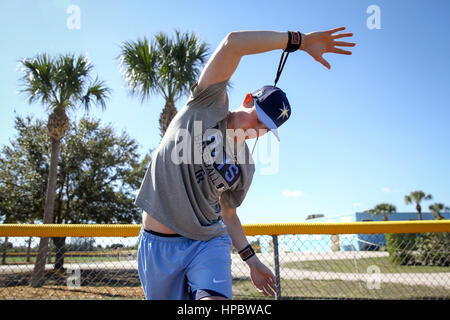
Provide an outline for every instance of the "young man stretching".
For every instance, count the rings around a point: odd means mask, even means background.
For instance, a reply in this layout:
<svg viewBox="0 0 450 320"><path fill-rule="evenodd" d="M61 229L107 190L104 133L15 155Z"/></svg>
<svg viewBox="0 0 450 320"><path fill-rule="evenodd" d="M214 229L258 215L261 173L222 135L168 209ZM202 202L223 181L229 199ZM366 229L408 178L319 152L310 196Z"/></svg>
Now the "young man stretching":
<svg viewBox="0 0 450 320"><path fill-rule="evenodd" d="M227 84L243 56L281 49L287 52L303 50L330 70L330 64L321 56L325 53L352 54L336 46L351 47L355 44L336 40L353 35L349 33L334 34L346 28L342 28L306 34L298 32L250 31L231 32L224 38L207 63L197 83L192 87L189 99L170 124L149 166L136 199L136 204L143 209L143 227L139 236L138 253L138 270L145 297L149 299L232 299L231 250L232 244L249 266L251 279L257 290L265 296L274 296L277 289L274 275L259 259L249 244L235 210L243 201L252 181L255 167L245 140L259 137L269 130L279 139L277 129L290 117L291 107L284 92L275 86L265 86L245 97L242 106L230 112L228 103Z"/></svg>

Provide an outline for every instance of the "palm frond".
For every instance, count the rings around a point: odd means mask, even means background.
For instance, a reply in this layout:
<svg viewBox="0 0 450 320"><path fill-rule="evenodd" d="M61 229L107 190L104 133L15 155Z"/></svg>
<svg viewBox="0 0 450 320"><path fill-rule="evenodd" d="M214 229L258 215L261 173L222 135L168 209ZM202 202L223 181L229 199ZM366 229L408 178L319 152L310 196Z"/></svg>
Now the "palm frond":
<svg viewBox="0 0 450 320"><path fill-rule="evenodd" d="M81 101L84 106L85 111L89 111L93 100L95 100L95 104L101 106L102 110L105 110L106 106L106 100L108 99L111 92L111 89L106 86L104 81L100 81L97 77L88 87L85 94L81 97Z"/></svg>
<svg viewBox="0 0 450 320"><path fill-rule="evenodd" d="M405 204L411 204L412 202L412 200L410 196L406 195L404 198Z"/></svg>
<svg viewBox="0 0 450 320"><path fill-rule="evenodd" d="M388 203L381 203L377 205L372 209L368 211L374 215L385 214L389 214L394 213L397 211L396 206Z"/></svg>
<svg viewBox="0 0 450 320"><path fill-rule="evenodd" d="M27 95L29 104L31 104L38 101L45 105L49 106L57 104L59 102L55 94L55 85L54 76L55 70L54 63L54 59L44 53L45 54L39 54L32 58L24 59L18 63L22 73L20 80L22 87L19 91Z"/></svg>
<svg viewBox="0 0 450 320"><path fill-rule="evenodd" d="M118 58L120 63L121 71L126 82L130 93L141 97L142 102L146 100L154 93L159 93L167 100L175 101L185 94L189 92L190 87L195 84L201 72L200 68L206 61L208 50L206 43L202 43L194 33L182 33L176 29L174 37L170 37L166 34L162 32L156 33L151 43L145 37L141 40L124 42L121 47L121 53Z"/></svg>
<svg viewBox="0 0 450 320"><path fill-rule="evenodd" d="M206 43L202 43L194 33L183 33L178 30L175 30L175 39L169 42L171 50L169 50L166 59L167 71L168 75L165 77L171 80L172 89L171 91L171 95L176 102L179 98L189 92L190 87L194 85L198 78L201 72L200 67L205 63L208 52L208 48Z"/></svg>
<svg viewBox="0 0 450 320"><path fill-rule="evenodd" d="M57 70L56 75L56 79L59 86L59 91L60 99L65 107L70 107L75 108L82 98L84 90L90 80L90 73L93 67L87 57L81 56L76 57L72 54L68 54L59 56L56 62L56 66Z"/></svg>
<svg viewBox="0 0 450 320"><path fill-rule="evenodd" d="M149 42L145 36L143 39L139 39L136 41L130 41L124 42L121 46L121 53L118 57L121 71L130 93L133 95L140 96L142 102L148 99L152 93L156 92L159 88L158 83L158 75L157 71L158 67L158 58L156 50Z"/></svg>
<svg viewBox="0 0 450 320"><path fill-rule="evenodd" d="M417 204L418 204L423 200L430 200L432 199L432 195L430 194L426 194L422 191L421 190L417 190L410 193L409 195L405 196L405 203L408 204L412 203L413 202Z"/></svg>
<svg viewBox="0 0 450 320"><path fill-rule="evenodd" d="M23 87L22 92L28 95L29 104L39 101L51 111L57 108L75 108L82 104L88 111L92 98L104 109L106 105L105 102L106 97L110 90L106 86L104 82L97 79L93 81L91 75L93 67L88 57L83 55L76 56L71 54L61 54L54 59L46 54L39 54L32 58L23 60L19 62L22 72L21 82Z"/></svg>

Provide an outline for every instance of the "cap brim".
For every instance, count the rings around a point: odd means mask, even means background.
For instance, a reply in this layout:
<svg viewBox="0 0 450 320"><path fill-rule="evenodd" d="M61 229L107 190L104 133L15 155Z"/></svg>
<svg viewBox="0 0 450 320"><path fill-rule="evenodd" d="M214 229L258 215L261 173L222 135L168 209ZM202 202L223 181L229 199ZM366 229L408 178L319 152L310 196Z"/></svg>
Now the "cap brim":
<svg viewBox="0 0 450 320"><path fill-rule="evenodd" d="M278 132L278 128L271 118L263 111L257 103L258 102L254 101L255 108L258 116L259 118L272 133L274 134L278 141L280 141L279 133Z"/></svg>

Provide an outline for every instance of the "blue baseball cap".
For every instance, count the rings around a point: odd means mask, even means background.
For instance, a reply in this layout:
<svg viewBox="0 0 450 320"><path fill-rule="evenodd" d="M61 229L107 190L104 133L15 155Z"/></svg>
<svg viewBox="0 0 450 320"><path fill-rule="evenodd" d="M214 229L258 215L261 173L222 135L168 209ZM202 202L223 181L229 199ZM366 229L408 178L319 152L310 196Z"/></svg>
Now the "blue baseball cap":
<svg viewBox="0 0 450 320"><path fill-rule="evenodd" d="M285 93L280 88L273 86L264 86L251 94L253 98L256 111L259 118L265 125L276 137L280 142L280 138L278 133L278 129L282 124L288 120L291 114L291 108Z"/></svg>

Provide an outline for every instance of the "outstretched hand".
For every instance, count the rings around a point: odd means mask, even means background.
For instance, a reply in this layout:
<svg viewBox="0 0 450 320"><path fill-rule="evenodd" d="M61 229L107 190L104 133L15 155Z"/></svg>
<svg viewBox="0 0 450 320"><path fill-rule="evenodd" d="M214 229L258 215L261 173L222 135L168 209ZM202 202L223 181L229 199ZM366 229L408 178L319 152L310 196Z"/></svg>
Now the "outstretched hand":
<svg viewBox="0 0 450 320"><path fill-rule="evenodd" d="M351 33L342 33L333 35L334 33L345 30L345 27L340 27L332 30L316 32L309 33L304 35L302 39L302 45L300 49L303 50L313 57L314 59L329 69L331 68L330 64L323 57L323 53L335 53L340 54L351 55L353 52L345 50L337 47L354 47L355 43L348 42L335 40L346 37L351 37L354 35Z"/></svg>

